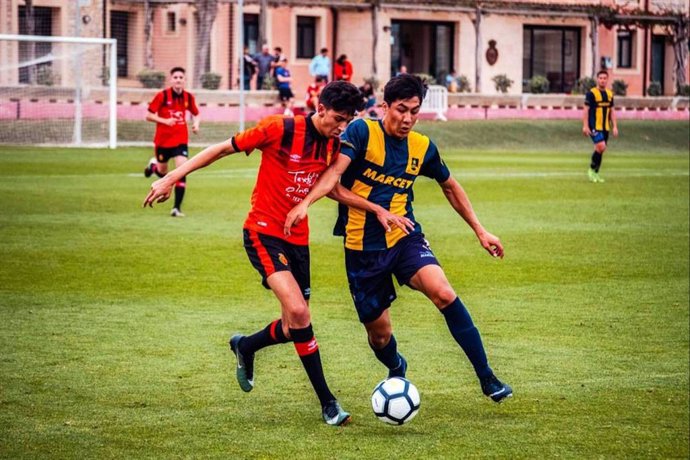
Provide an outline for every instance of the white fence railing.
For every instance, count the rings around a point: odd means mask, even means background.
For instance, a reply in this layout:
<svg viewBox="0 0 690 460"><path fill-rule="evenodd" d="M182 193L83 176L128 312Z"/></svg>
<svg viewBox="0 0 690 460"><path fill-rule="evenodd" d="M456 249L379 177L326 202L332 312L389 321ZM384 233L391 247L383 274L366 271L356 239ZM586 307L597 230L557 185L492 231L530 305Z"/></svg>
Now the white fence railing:
<svg viewBox="0 0 690 460"><path fill-rule="evenodd" d="M432 85L428 89L425 99L422 103L421 112L426 113L434 113L437 120L446 121L445 113L448 107L448 91L444 86Z"/></svg>

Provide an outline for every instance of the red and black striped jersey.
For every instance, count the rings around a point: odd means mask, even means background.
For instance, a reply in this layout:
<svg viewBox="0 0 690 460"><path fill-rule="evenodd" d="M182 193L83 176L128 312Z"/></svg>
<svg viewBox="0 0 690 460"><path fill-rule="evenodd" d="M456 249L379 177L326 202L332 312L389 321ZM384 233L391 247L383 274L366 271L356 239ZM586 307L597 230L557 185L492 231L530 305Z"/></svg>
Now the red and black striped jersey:
<svg viewBox="0 0 690 460"><path fill-rule="evenodd" d="M284 222L289 211L297 204L303 200L324 170L336 159L340 149L340 139L321 136L314 126L310 116L302 116L288 117L278 115L265 118L254 127L234 136L232 142L235 151L244 151L248 154L257 149L263 153L255 187L251 199L252 206L243 228L283 239L296 245L307 245L309 241L308 219L291 228L291 236L286 237L283 232Z"/></svg>
<svg viewBox="0 0 690 460"><path fill-rule="evenodd" d="M191 112L195 116L199 114L195 99L192 94L184 90L178 94L170 87L165 90L158 92L148 106L148 111L157 115L163 118L174 118L176 122L173 126L169 126L159 123L156 124L156 128L154 140L154 144L159 147L165 147L169 148L188 143L188 130L186 120L186 111Z"/></svg>

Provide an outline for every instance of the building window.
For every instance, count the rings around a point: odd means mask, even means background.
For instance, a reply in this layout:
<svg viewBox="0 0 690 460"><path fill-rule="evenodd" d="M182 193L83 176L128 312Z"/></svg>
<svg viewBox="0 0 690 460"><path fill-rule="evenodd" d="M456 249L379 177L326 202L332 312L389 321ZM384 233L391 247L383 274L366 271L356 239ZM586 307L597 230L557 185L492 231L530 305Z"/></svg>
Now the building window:
<svg viewBox="0 0 690 460"><path fill-rule="evenodd" d="M172 12L168 11L166 15L166 32L170 34L176 32L177 15L176 12Z"/></svg>
<svg viewBox="0 0 690 460"><path fill-rule="evenodd" d="M523 91L528 92L528 81L533 77L539 75L547 78L549 82L549 93L570 93L579 77L580 69L580 41L581 29L569 27L525 26L523 32Z"/></svg>
<svg viewBox="0 0 690 460"><path fill-rule="evenodd" d="M634 33L630 31L619 31L617 35L618 54L617 55L617 64L619 68L633 68L633 53Z"/></svg>
<svg viewBox="0 0 690 460"><path fill-rule="evenodd" d="M117 41L117 47L116 51L117 55L117 77L128 77L128 52L129 30L129 13L125 11L111 11L110 16L110 22L111 38L115 38Z"/></svg>
<svg viewBox="0 0 690 460"><path fill-rule="evenodd" d="M243 23L244 28L243 35L244 46L248 48L251 55L260 52L260 47L258 43L259 37L258 31L259 29L259 14L244 14Z"/></svg>
<svg viewBox="0 0 690 460"><path fill-rule="evenodd" d="M397 74L403 65L407 68L407 72L414 73L422 73L431 75L438 81L445 81L445 76L451 72L454 67L455 45L455 28L453 23L443 22L418 21L406 20L391 20L391 53L390 70L392 76Z"/></svg>
<svg viewBox="0 0 690 460"><path fill-rule="evenodd" d="M19 34L26 34L44 36L49 36L53 35L52 25L53 23L53 10L48 7L33 7L33 18L28 17L27 10L25 6L20 5L18 10L19 30ZM28 42L18 42L19 61L23 63L38 60L43 57L49 57L52 51L52 43L48 42L37 42L32 45ZM41 79L40 75L46 75L52 73L52 59L46 59L48 62L42 62L36 65L27 65L23 66L18 69L19 74L18 77L20 83L36 83L36 81Z"/></svg>
<svg viewBox="0 0 690 460"><path fill-rule="evenodd" d="M315 17L297 16L297 43L296 58L305 58L310 59L316 55L316 26L317 18Z"/></svg>

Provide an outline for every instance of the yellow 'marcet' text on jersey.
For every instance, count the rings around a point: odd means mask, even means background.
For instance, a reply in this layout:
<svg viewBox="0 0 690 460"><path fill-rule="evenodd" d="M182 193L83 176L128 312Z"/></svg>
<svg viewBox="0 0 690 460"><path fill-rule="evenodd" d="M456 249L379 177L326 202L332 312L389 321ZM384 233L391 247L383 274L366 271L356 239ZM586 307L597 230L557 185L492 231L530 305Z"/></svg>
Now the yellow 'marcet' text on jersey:
<svg viewBox="0 0 690 460"><path fill-rule="evenodd" d="M412 207L414 182L419 175L433 178L440 183L446 181L450 176L450 172L441 159L437 149L428 137L416 132L411 132L406 138L400 139L386 134L380 121L359 119L350 124L343 136L341 152L351 158L352 162L341 178L341 184L356 194L377 204L397 215L404 216L415 222L414 232L421 232L421 226L415 221ZM390 232L386 232L374 215L358 209L339 205L339 214L333 234L345 236L345 247L354 250L384 250L392 247L406 234L400 229L394 226Z"/></svg>

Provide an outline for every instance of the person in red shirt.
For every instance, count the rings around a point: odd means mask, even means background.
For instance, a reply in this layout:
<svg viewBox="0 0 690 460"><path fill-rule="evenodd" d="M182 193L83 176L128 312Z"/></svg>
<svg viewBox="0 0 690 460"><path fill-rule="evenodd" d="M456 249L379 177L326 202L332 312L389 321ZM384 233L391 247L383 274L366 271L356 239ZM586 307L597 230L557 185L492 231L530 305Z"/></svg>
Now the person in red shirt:
<svg viewBox="0 0 690 460"><path fill-rule="evenodd" d="M350 62L345 54L341 54L337 59L334 64L334 80L342 80L350 82L352 79L353 71L353 67L351 62Z"/></svg>
<svg viewBox="0 0 690 460"><path fill-rule="evenodd" d="M165 176L168 171L168 161L174 157L176 169L188 160L188 131L186 117L186 111L190 112L193 118L192 131L198 134L200 121L199 112L194 98L192 94L184 90L185 80L185 70L181 67L174 67L170 72L171 87L157 93L149 105L146 120L156 123L156 128L154 140L155 155L144 170L145 177L149 177L154 173L159 177ZM175 185L175 198L171 216L176 217L185 217L181 210L181 206L186 188L186 177L181 177Z"/></svg>
<svg viewBox="0 0 690 460"><path fill-rule="evenodd" d="M315 111L317 107L319 102L319 98L321 91L326 83L324 77L320 76L316 76L314 82L310 84L307 88L306 95L306 106L309 112Z"/></svg>
<svg viewBox="0 0 690 460"><path fill-rule="evenodd" d="M251 198L251 208L243 227L245 249L252 264L261 276L264 287L271 289L281 304L281 316L256 333L246 336L235 334L230 340L230 347L237 360L236 377L242 390L249 393L254 387L254 353L265 347L292 341L320 402L324 421L329 425L340 426L349 422L350 414L343 410L328 386L323 373L319 350L312 328L309 309L310 285L309 232L307 218L295 226L289 236L284 235L283 226L288 212L303 200L320 175L340 154L340 135L362 105L362 98L357 88L350 83L339 81L323 87L315 114L294 116L274 115L263 119L254 127L237 134L228 140L205 149L189 161L154 183L144 201L145 206L168 199L173 185L179 179L228 155L238 152L249 154L256 149L263 152L255 186ZM389 229L391 224L402 228L410 222L344 189L338 188L331 196L340 202L371 211L383 226Z"/></svg>

